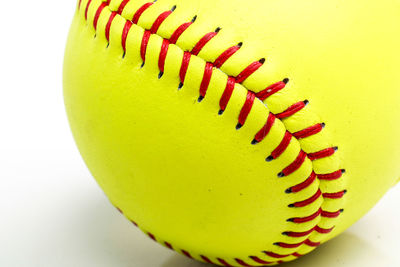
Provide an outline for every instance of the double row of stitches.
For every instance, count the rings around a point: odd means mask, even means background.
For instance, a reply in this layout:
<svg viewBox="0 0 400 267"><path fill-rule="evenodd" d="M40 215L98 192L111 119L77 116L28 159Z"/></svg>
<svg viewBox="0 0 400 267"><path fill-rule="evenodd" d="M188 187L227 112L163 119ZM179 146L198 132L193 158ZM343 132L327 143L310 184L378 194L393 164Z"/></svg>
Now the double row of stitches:
<svg viewBox="0 0 400 267"><path fill-rule="evenodd" d="M256 99L263 101L272 95L285 88L289 80L285 79L267 87L263 90L257 93L248 90L246 98L239 115L236 128L239 129L244 125ZM228 76L226 86L219 102L219 114L223 114L228 104L236 84L241 84L264 64L265 59L261 59L250 64L236 77ZM202 101L206 95L207 91L214 69L219 68L242 47L242 42L227 49L213 62L206 62L203 77L200 85L198 102ZM296 132L286 131L280 143L265 160L272 161L284 153L293 138L298 140L312 136L322 131L324 124L319 123ZM288 118L303 109L308 103L307 99L294 104L281 113L269 113L265 124L256 134L252 142L254 146L263 140L269 133L276 120L282 120ZM290 175L302 166L306 159L315 160L331 156L335 153L338 147L330 147L317 152L309 153L301 150L295 160L278 173L277 177L284 177ZM277 242L273 244L279 247L291 249L298 248L303 245L316 248L320 243L311 241L308 237L313 233L326 234L330 233L334 228L325 229L317 225L304 232L284 232L283 235L304 240L298 243L291 243ZM183 88L187 71L192 56L197 56L206 44L218 34L220 27L214 31L205 34L190 51L184 51L179 74L180 83L178 89ZM196 20L196 15L191 21L181 24L173 33L170 38L163 38L158 61L159 73L158 77L161 78L164 72L164 67L169 45L176 43L180 37ZM340 179L345 170L338 170L332 173L316 174L313 170L306 180L287 189L286 193L297 193L309 187L318 179L322 181L330 181ZM172 14L176 7L175 6L157 16L150 29L145 29L140 46L140 56L145 64L147 47L151 35L156 33L163 22ZM125 55L127 38L133 24L137 25L140 18L145 11L155 3L149 2L141 6L135 13L131 20L127 19L121 35L121 44ZM288 205L292 208L306 207L321 198L328 199L339 199L343 197L347 190L323 194L319 188L316 193L307 199ZM307 223L320 217L325 218L337 218L343 210L333 211L325 211L320 207L316 212L305 217L291 218L287 221L299 224ZM293 253L284 255L275 253L271 251L263 251L267 256L277 259L273 261L266 261L254 256L248 256L251 260L258 264L268 265L278 262L289 256L300 257L299 253ZM110 41L110 29L115 17L122 14L123 10L130 0L123 0L116 11L111 11L105 30L105 35L108 42ZM93 19L93 26L96 30L98 22L104 8L109 7L110 0L102 2L98 7ZM84 13L87 21L89 8L93 0L88 0ZM231 266L227 261L217 257L218 265ZM234 259L237 263L243 266L253 266L240 259ZM205 262L214 263L204 255L199 255ZM191 258L189 252L181 249L180 252ZM166 246L172 249L172 244L164 242ZM147 233L151 238L156 240L153 234Z"/></svg>

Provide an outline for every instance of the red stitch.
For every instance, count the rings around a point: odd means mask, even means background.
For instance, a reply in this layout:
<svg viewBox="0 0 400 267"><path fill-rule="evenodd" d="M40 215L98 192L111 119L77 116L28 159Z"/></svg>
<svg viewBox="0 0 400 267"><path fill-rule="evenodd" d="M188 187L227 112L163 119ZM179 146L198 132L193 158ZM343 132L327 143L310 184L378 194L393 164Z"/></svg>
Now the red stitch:
<svg viewBox="0 0 400 267"><path fill-rule="evenodd" d="M173 248L171 244L167 242L164 242L164 243L169 249L173 250Z"/></svg>
<svg viewBox="0 0 400 267"><path fill-rule="evenodd" d="M181 250L182 253L187 257L193 259L189 252L185 251L186 250Z"/></svg>
<svg viewBox="0 0 400 267"><path fill-rule="evenodd" d="M293 115L301 110L306 106L307 102L303 101L296 103L291 106L284 111L280 113L276 114L276 117L280 119L282 119L287 118Z"/></svg>
<svg viewBox="0 0 400 267"><path fill-rule="evenodd" d="M120 5L117 11L118 14L121 15L124 9L130 0L123 0Z"/></svg>
<svg viewBox="0 0 400 267"><path fill-rule="evenodd" d="M289 175L301 167L307 155L303 150L301 150L298 155L296 159L279 174L280 177L287 176Z"/></svg>
<svg viewBox="0 0 400 267"><path fill-rule="evenodd" d="M295 193L301 191L311 185L315 180L317 176L316 175L314 171L312 171L309 177L303 182L292 187L287 190L287 193Z"/></svg>
<svg viewBox="0 0 400 267"><path fill-rule="evenodd" d="M191 53L196 56L197 56L202 49L211 39L217 35L218 31L214 31L214 32L207 33L204 37L199 40L199 41L192 50Z"/></svg>
<svg viewBox="0 0 400 267"><path fill-rule="evenodd" d="M259 98L262 102L270 96L276 93L284 88L285 88L286 85L287 84L282 81L278 82L269 86L265 89L261 91L256 94L257 98Z"/></svg>
<svg viewBox="0 0 400 267"><path fill-rule="evenodd" d="M90 5L92 1L93 0L89 0L86 7L85 12L85 17L86 21L88 17L88 12Z"/></svg>
<svg viewBox="0 0 400 267"><path fill-rule="evenodd" d="M135 221L131 220L132 224L137 227L138 227L138 225Z"/></svg>
<svg viewBox="0 0 400 267"><path fill-rule="evenodd" d="M304 245L304 240L303 242L291 244L287 243L280 242L274 244L283 248L296 248L302 245L303 243Z"/></svg>
<svg viewBox="0 0 400 267"><path fill-rule="evenodd" d="M122 47L125 54L126 50L126 42L128 34L133 24L131 23L133 22L127 21L126 21L123 31L121 39Z"/></svg>
<svg viewBox="0 0 400 267"><path fill-rule="evenodd" d="M227 84L222 96L219 103L220 107L220 113L222 113L226 108L227 104L229 101L235 87L235 80L234 78L229 76L227 80Z"/></svg>
<svg viewBox="0 0 400 267"><path fill-rule="evenodd" d="M302 257L303 255L296 252L292 254L293 256L298 257Z"/></svg>
<svg viewBox="0 0 400 267"><path fill-rule="evenodd" d="M256 61L252 63L247 67L236 77L236 81L237 83L241 83L244 81L252 74L262 66L265 60L264 59L260 59L262 60Z"/></svg>
<svg viewBox="0 0 400 267"><path fill-rule="evenodd" d="M205 68L202 81L200 87L200 94L201 98L204 98L206 94L211 78L213 70L213 66L212 63L207 62L205 66Z"/></svg>
<svg viewBox="0 0 400 267"><path fill-rule="evenodd" d="M143 35L140 50L141 57L143 61L144 62L145 62L145 58L148 44L151 34L150 31L148 31L146 30Z"/></svg>
<svg viewBox="0 0 400 267"><path fill-rule="evenodd" d="M316 226L315 229L315 231L319 232L317 233L325 234L330 233L334 228L334 227L327 229L321 228L318 226Z"/></svg>
<svg viewBox="0 0 400 267"><path fill-rule="evenodd" d="M320 242L314 242L308 239L306 240L305 240L304 244L312 247L316 247L320 245Z"/></svg>
<svg viewBox="0 0 400 267"><path fill-rule="evenodd" d="M149 232L147 233L150 238L155 241L157 241L154 235Z"/></svg>
<svg viewBox="0 0 400 267"><path fill-rule="evenodd" d="M97 26L99 18L103 10L108 4L107 2L102 2L102 3L97 10L94 18L93 25L95 30L97 30Z"/></svg>
<svg viewBox="0 0 400 267"><path fill-rule="evenodd" d="M191 25L192 25L192 22L188 22L179 26L174 32L169 39L171 44L175 44L183 32Z"/></svg>
<svg viewBox="0 0 400 267"><path fill-rule="evenodd" d="M236 45L231 47L226 50L214 61L214 65L216 68L220 68L229 58L241 48L241 43L238 45Z"/></svg>
<svg viewBox="0 0 400 267"><path fill-rule="evenodd" d="M275 121L275 119L276 117L270 112L268 116L267 120L265 124L258 132L255 136L254 139L256 142L260 142L267 136L271 129Z"/></svg>
<svg viewBox="0 0 400 267"><path fill-rule="evenodd" d="M321 208L320 209L311 215L304 217L299 217L288 219L288 221L296 223L305 223L311 221L320 216L322 211Z"/></svg>
<svg viewBox="0 0 400 267"><path fill-rule="evenodd" d="M78 7L79 9L81 6L81 4L82 0L79 0Z"/></svg>
<svg viewBox="0 0 400 267"><path fill-rule="evenodd" d="M344 172L344 170L338 170L336 171L331 173L325 174L317 174L318 179L321 180L329 180L327 181L335 180L340 178Z"/></svg>
<svg viewBox="0 0 400 267"><path fill-rule="evenodd" d="M282 234L286 235L290 237L302 237L306 236L310 234L315 230L314 227L309 230L302 232L285 232Z"/></svg>
<svg viewBox="0 0 400 267"><path fill-rule="evenodd" d="M292 136L288 131L286 131L284 136L281 141L279 145L272 151L271 156L274 159L278 158L286 149L289 146Z"/></svg>
<svg viewBox="0 0 400 267"><path fill-rule="evenodd" d="M215 265L215 263L213 263L210 259L203 255L200 255L201 258L206 262L210 264L214 264Z"/></svg>
<svg viewBox="0 0 400 267"><path fill-rule="evenodd" d="M327 218L335 218L337 217L341 214L343 210L342 209L334 212L324 211L322 210L321 212L321 216Z"/></svg>
<svg viewBox="0 0 400 267"><path fill-rule="evenodd" d="M299 202L293 203L295 204L290 204L289 207L303 207L311 204L320 198L322 194L322 193L319 188L316 193L314 195L307 199Z"/></svg>
<svg viewBox="0 0 400 267"><path fill-rule="evenodd" d="M158 66L161 72L163 73L164 71L165 62L167 53L168 51L169 45L169 41L165 39L163 39L163 42L161 48L158 62Z"/></svg>
<svg viewBox="0 0 400 267"><path fill-rule="evenodd" d="M180 77L181 84L183 85L185 78L188 67L190 60L191 56L190 52L184 52L184 53L181 66L179 75Z"/></svg>
<svg viewBox="0 0 400 267"><path fill-rule="evenodd" d="M246 100L240 112L238 120L239 122L238 126L239 128L244 125L245 122L250 112L254 102L255 96L255 95L253 92L249 91L247 93Z"/></svg>
<svg viewBox="0 0 400 267"><path fill-rule="evenodd" d="M105 32L106 38L109 43L110 40L110 33L111 25L114 19L117 14L116 12L112 12L110 17L106 26Z"/></svg>
<svg viewBox="0 0 400 267"><path fill-rule="evenodd" d="M323 123L319 123L319 124L314 125L300 131L293 133L293 137L294 136L298 139L300 139L308 137L314 135L318 133L323 129L324 125Z"/></svg>
<svg viewBox="0 0 400 267"><path fill-rule="evenodd" d="M157 18L154 22L150 30L150 32L154 34L157 33L158 30L161 25L164 21L172 12L171 10L167 11L166 11L159 15Z"/></svg>
<svg viewBox="0 0 400 267"><path fill-rule="evenodd" d="M256 262L262 264L271 264L274 262L265 261L255 256L250 256L251 259Z"/></svg>
<svg viewBox="0 0 400 267"><path fill-rule="evenodd" d="M232 267L234 267L228 263L224 260L220 258L217 258L217 259L223 266Z"/></svg>
<svg viewBox="0 0 400 267"><path fill-rule="evenodd" d="M342 191L333 193L324 193L323 196L325 198L334 199L338 199L343 197L347 191L345 190Z"/></svg>
<svg viewBox="0 0 400 267"><path fill-rule="evenodd" d="M239 264L246 267L258 267L256 266L247 264L247 263L240 259L236 258L235 257L235 261Z"/></svg>
<svg viewBox="0 0 400 267"><path fill-rule="evenodd" d="M136 23L137 25L138 21L145 10L146 11L152 4L153 6L153 2L150 2L146 3L137 10L132 19L132 21L135 25Z"/></svg>
<svg viewBox="0 0 400 267"><path fill-rule="evenodd" d="M265 254L271 257L276 258L284 258L290 256L291 256L291 254L287 254L285 255L274 253L275 252L264 251Z"/></svg>
<svg viewBox="0 0 400 267"><path fill-rule="evenodd" d="M332 155L336 152L337 148L338 147L330 147L317 152L312 153L308 153L308 158L313 161L314 160L320 159L326 157L328 157Z"/></svg>

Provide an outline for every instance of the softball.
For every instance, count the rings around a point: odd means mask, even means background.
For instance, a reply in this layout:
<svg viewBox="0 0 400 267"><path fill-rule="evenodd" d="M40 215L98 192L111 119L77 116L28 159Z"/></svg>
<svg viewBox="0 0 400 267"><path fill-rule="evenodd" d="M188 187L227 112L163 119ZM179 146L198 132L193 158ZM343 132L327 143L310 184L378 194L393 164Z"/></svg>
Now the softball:
<svg viewBox="0 0 400 267"><path fill-rule="evenodd" d="M341 233L367 212L400 177L400 85L399 72L400 52L399 2L391 0L371 1L354 0L342 1L252 0L190 0L79 0L67 43L64 67L64 97L71 128L80 151L91 172L112 203L130 220L151 238L168 248L200 261L225 266L264 266L290 261L302 256Z"/></svg>

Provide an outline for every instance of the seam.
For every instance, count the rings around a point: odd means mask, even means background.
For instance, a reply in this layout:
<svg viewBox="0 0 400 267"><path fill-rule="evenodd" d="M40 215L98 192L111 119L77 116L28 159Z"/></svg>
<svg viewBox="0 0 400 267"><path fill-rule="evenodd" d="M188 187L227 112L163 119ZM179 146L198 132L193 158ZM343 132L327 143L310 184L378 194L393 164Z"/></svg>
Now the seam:
<svg viewBox="0 0 400 267"><path fill-rule="evenodd" d="M286 78L267 87L263 90L256 93L246 88L247 96L239 115L236 129L240 129L245 123L255 101L264 101L276 93L284 89L290 80ZM263 58L250 64L235 77L229 75L225 73L228 77L226 87L220 99L218 114L222 115L226 108L236 84L241 84L265 63L265 59ZM267 136L275 121L280 119L284 124L284 119L288 118L301 111L310 103L307 99L296 103L279 113L269 113L265 124L256 134L251 144L255 145L263 140ZM198 103L205 99L214 68L219 68L242 47L242 42L227 49L213 62L206 62L203 76L199 90ZM266 159L267 162L278 158L287 148L293 138L300 140L320 133L325 128L325 123L318 123L293 133L287 130L280 143ZM312 233L329 234L335 227L323 228L317 224L310 229L302 232L282 232L283 236L306 239L296 243L275 242L274 245L283 248L299 248L304 245L313 248L321 244L310 240ZM295 160L276 175L281 178L288 176L301 167L307 158L312 161L332 156L337 151L339 147L329 147L317 152L306 153L302 148ZM178 89L182 88L185 82L186 73L192 56L198 56L203 47L218 34L221 28L217 28L215 31L204 34L191 51L184 51L179 76L180 83ZM164 65L170 43L175 45L179 37L197 20L195 15L191 21L181 24L173 33L170 38L165 38L159 35L163 40L158 61L159 73L157 77L161 78L164 72ZM287 194L299 192L307 188L317 180L322 181L333 181L341 178L345 170L341 169L330 173L316 173L312 171L308 178L302 182L289 188L285 191ZM111 13L105 29L105 35L108 42L110 41L110 32L112 23L116 16L121 16L125 6L132 0L123 0L117 10L113 11L110 7L110 0L101 0L93 18L93 26L96 31L98 21L104 9L108 8ZM144 65L146 61L147 46L151 35L156 34L159 28L165 20L172 14L176 7L175 5L170 9L160 14L153 23L150 29L144 29L140 50L140 55ZM322 192L319 184L317 192L307 199L290 204L289 208L307 207L322 198L323 202L329 199L333 200L343 198L347 190L336 192ZM148 2L137 9L132 19L124 18L126 22L121 35L121 45L123 49L123 57L125 57L126 49L126 41L132 25L138 25L139 18L156 2ZM286 219L290 222L300 224L309 222L319 218L338 218L344 209L330 211L322 210L322 203L317 211L307 216ZM276 260L266 261L255 256L248 256L254 263L267 265L282 262L284 258L302 256L297 252L286 254L280 254L270 251L263 251L264 254ZM88 0L85 7L81 7L83 0L79 0L78 9L84 9L84 19L89 22L88 13L93 1ZM227 266L231 266L227 261L221 258L217 258L218 262L214 263L204 255L199 256L206 262ZM235 262L243 266L260 266L258 265L251 265L236 257ZM164 245L172 250L173 246L164 240ZM180 252L191 258L189 252L181 249ZM149 238L157 241L156 237L147 231Z"/></svg>

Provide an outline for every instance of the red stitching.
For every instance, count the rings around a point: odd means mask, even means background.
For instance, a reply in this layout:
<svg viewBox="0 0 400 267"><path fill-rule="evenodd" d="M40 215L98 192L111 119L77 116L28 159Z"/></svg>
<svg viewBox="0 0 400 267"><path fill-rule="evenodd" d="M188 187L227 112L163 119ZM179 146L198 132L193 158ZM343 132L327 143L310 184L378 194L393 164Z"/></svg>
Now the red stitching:
<svg viewBox="0 0 400 267"><path fill-rule="evenodd" d="M252 143L260 142L267 136L271 129L275 121L275 119L276 117L270 112L268 116L267 120L264 126L259 131L255 136L254 139L256 141Z"/></svg>
<svg viewBox="0 0 400 267"><path fill-rule="evenodd" d="M287 131L286 130L285 134L280 143L271 153L271 157L274 159L278 158L286 149L289 145L291 141L292 137L291 133Z"/></svg>
<svg viewBox="0 0 400 267"><path fill-rule="evenodd" d="M215 263L210 260L210 259L203 255L200 255L201 258L206 262L210 264L216 265L215 264Z"/></svg>
<svg viewBox="0 0 400 267"><path fill-rule="evenodd" d="M238 121L239 121L238 127L236 128L239 128L244 125L245 122L251 110L255 99L255 95L253 92L249 91L248 90L245 102L240 112Z"/></svg>
<svg viewBox="0 0 400 267"><path fill-rule="evenodd" d="M224 266L230 267L234 267L228 263L223 259L219 258L216 259Z"/></svg>
<svg viewBox="0 0 400 267"><path fill-rule="evenodd" d="M291 106L284 111L280 113L276 114L276 117L280 119L284 119L289 117L293 115L301 110L307 105L308 101L303 101L296 103Z"/></svg>
<svg viewBox="0 0 400 267"><path fill-rule="evenodd" d="M164 69L166 57L168 51L169 45L169 41L165 39L164 38L161 48L158 62L158 66L162 74L164 71Z"/></svg>
<svg viewBox="0 0 400 267"><path fill-rule="evenodd" d="M302 232L296 232L288 231L290 232L285 232L282 234L290 237L294 237L299 238L297 237L302 237L306 236L310 234L314 231L315 231L322 234L327 234L331 232L334 228L334 227L327 229L322 228L317 225L316 226L312 228L309 230Z"/></svg>
<svg viewBox="0 0 400 267"><path fill-rule="evenodd" d="M88 17L88 10L90 5L92 1L93 0L88 0L88 1L85 11L85 17L86 21Z"/></svg>
<svg viewBox="0 0 400 267"><path fill-rule="evenodd" d="M205 66L205 68L202 81L200 87L200 96L202 96L198 99L200 100L205 97L207 91L211 78L213 70L213 64L208 62L207 62Z"/></svg>
<svg viewBox="0 0 400 267"><path fill-rule="evenodd" d="M126 51L126 44L127 36L133 24L131 21L126 21L122 34L121 40L122 44L122 47L125 54Z"/></svg>
<svg viewBox="0 0 400 267"><path fill-rule="evenodd" d="M334 227L327 229L322 228L317 225L315 228L315 232L316 231L319 233L323 234L327 234L331 232L334 228Z"/></svg>
<svg viewBox="0 0 400 267"><path fill-rule="evenodd" d="M141 57L143 61L144 62L145 62L145 58L148 44L151 34L151 32L147 30L146 30L143 35L140 50Z"/></svg>
<svg viewBox="0 0 400 267"><path fill-rule="evenodd" d="M194 47L191 52L193 55L197 56L205 45L213 38L216 36L219 31L218 28L216 31L207 33L204 37L199 40L198 42Z"/></svg>
<svg viewBox="0 0 400 267"><path fill-rule="evenodd" d="M97 28L98 21L101 14L103 10L108 4L108 2L103 2L99 7L96 12L93 22L94 29L96 30Z"/></svg>
<svg viewBox="0 0 400 267"><path fill-rule="evenodd" d="M187 257L193 259L193 258L190 253L185 250L181 250L182 253Z"/></svg>
<svg viewBox="0 0 400 267"><path fill-rule="evenodd" d="M152 240L157 241L155 237L152 233L148 232L147 234Z"/></svg>
<svg viewBox="0 0 400 267"><path fill-rule="evenodd" d="M296 252L292 254L293 256L298 257L302 257L303 255Z"/></svg>
<svg viewBox="0 0 400 267"><path fill-rule="evenodd" d="M188 22L179 26L174 32L169 39L171 44L175 44L181 35L193 22Z"/></svg>
<svg viewBox="0 0 400 267"><path fill-rule="evenodd" d="M289 256L292 254L288 254L284 255L271 252L265 251L264 253L269 256L275 258L284 258Z"/></svg>
<svg viewBox="0 0 400 267"><path fill-rule="evenodd" d="M313 161L314 160L315 160L331 156L332 155L337 151L337 147L330 147L317 152L312 153L308 153L308 158Z"/></svg>
<svg viewBox="0 0 400 267"><path fill-rule="evenodd" d="M322 193L319 188L316 193L312 196L309 198L305 200L294 203L289 205L289 207L303 207L311 204L320 198L322 194Z"/></svg>
<svg viewBox="0 0 400 267"><path fill-rule="evenodd" d="M277 175L280 177L287 176L289 175L301 167L307 156L307 154L302 150L301 149L296 159L288 166L284 169L283 168L282 172Z"/></svg>
<svg viewBox="0 0 400 267"><path fill-rule="evenodd" d="M109 19L107 24L106 27L105 33L107 41L109 42L110 40L110 33L111 25L114 19L117 14L116 12L112 12Z"/></svg>
<svg viewBox="0 0 400 267"><path fill-rule="evenodd" d="M117 11L117 13L121 15L124 9L129 2L131 0L123 0L120 5Z"/></svg>
<svg viewBox="0 0 400 267"><path fill-rule="evenodd" d="M305 223L313 220L320 216L322 211L321 208L319 210L314 213L308 216L304 217L297 217L288 219L289 222L300 223Z"/></svg>
<svg viewBox="0 0 400 267"><path fill-rule="evenodd" d="M135 24L137 24L141 16L149 7L153 5L153 2L149 2L147 3L146 3L137 10L132 19L132 22Z"/></svg>
<svg viewBox="0 0 400 267"><path fill-rule="evenodd" d="M318 133L323 129L324 125L323 123L319 123L319 124L314 125L300 131L293 133L293 136L297 138L297 139L301 139L314 135Z"/></svg>
<svg viewBox="0 0 400 267"><path fill-rule="evenodd" d="M262 66L265 61L266 60L262 59L258 61L252 63L247 67L237 76L236 77L236 81L237 83L241 83L244 81L257 70Z"/></svg>
<svg viewBox="0 0 400 267"><path fill-rule="evenodd" d="M327 180L329 181L338 179L343 175L344 171L343 168L342 170L338 170L334 172L326 174L317 174L318 179L321 180Z"/></svg>
<svg viewBox="0 0 400 267"><path fill-rule="evenodd" d="M229 76L227 80L227 84L225 89L220 99L219 106L220 104L220 112L218 113L222 114L222 113L226 108L227 104L229 101L234 89L235 85L235 80L234 78Z"/></svg>
<svg viewBox="0 0 400 267"><path fill-rule="evenodd" d="M343 209L333 212L325 211L322 210L321 212L321 216L327 218L335 218L339 216L340 216L340 215L343 211Z"/></svg>
<svg viewBox="0 0 400 267"><path fill-rule="evenodd" d="M246 267L258 267L253 265L248 264L242 260L237 258L234 260L239 264Z"/></svg>
<svg viewBox="0 0 400 267"><path fill-rule="evenodd" d="M173 248L171 244L167 242L164 242L164 243L169 249L173 250Z"/></svg>
<svg viewBox="0 0 400 267"><path fill-rule="evenodd" d="M216 68L220 68L229 58L241 48L242 44L240 42L239 44L231 47L226 50L214 61L214 65Z"/></svg>
<svg viewBox="0 0 400 267"><path fill-rule="evenodd" d="M343 190L343 191L332 193L324 193L323 196L325 198L334 199L338 199L343 197L347 191L348 190Z"/></svg>
<svg viewBox="0 0 400 267"><path fill-rule="evenodd" d="M150 32L154 34L157 33L158 30L160 26L165 20L173 11L169 10L170 11L166 11L159 15L157 18L154 22L150 30Z"/></svg>
<svg viewBox="0 0 400 267"><path fill-rule="evenodd" d="M308 239L303 243L305 244L312 247L316 247L320 245L320 242L314 242Z"/></svg>
<svg viewBox="0 0 400 267"><path fill-rule="evenodd" d="M290 193L294 193L299 192L311 185L316 179L317 177L315 173L316 172L312 172L308 178L303 182L296 185L290 188L285 192Z"/></svg>
<svg viewBox="0 0 400 267"><path fill-rule="evenodd" d="M181 66L179 75L180 77L181 84L183 85L185 78L189 63L190 62L191 54L190 52L184 52L184 53Z"/></svg>
<svg viewBox="0 0 400 267"><path fill-rule="evenodd" d="M310 230L302 232L284 232L283 234L288 236L291 237L303 237L308 235L312 233L315 229L315 227L311 228Z"/></svg>
<svg viewBox="0 0 400 267"><path fill-rule="evenodd" d="M258 98L262 101L263 101L272 95L285 88L286 84L285 82L281 81L267 87L267 88L261 91L256 94L257 98Z"/></svg>
<svg viewBox="0 0 400 267"><path fill-rule="evenodd" d="M262 264L271 264L274 262L265 261L255 256L250 256L251 259L256 262Z"/></svg>

